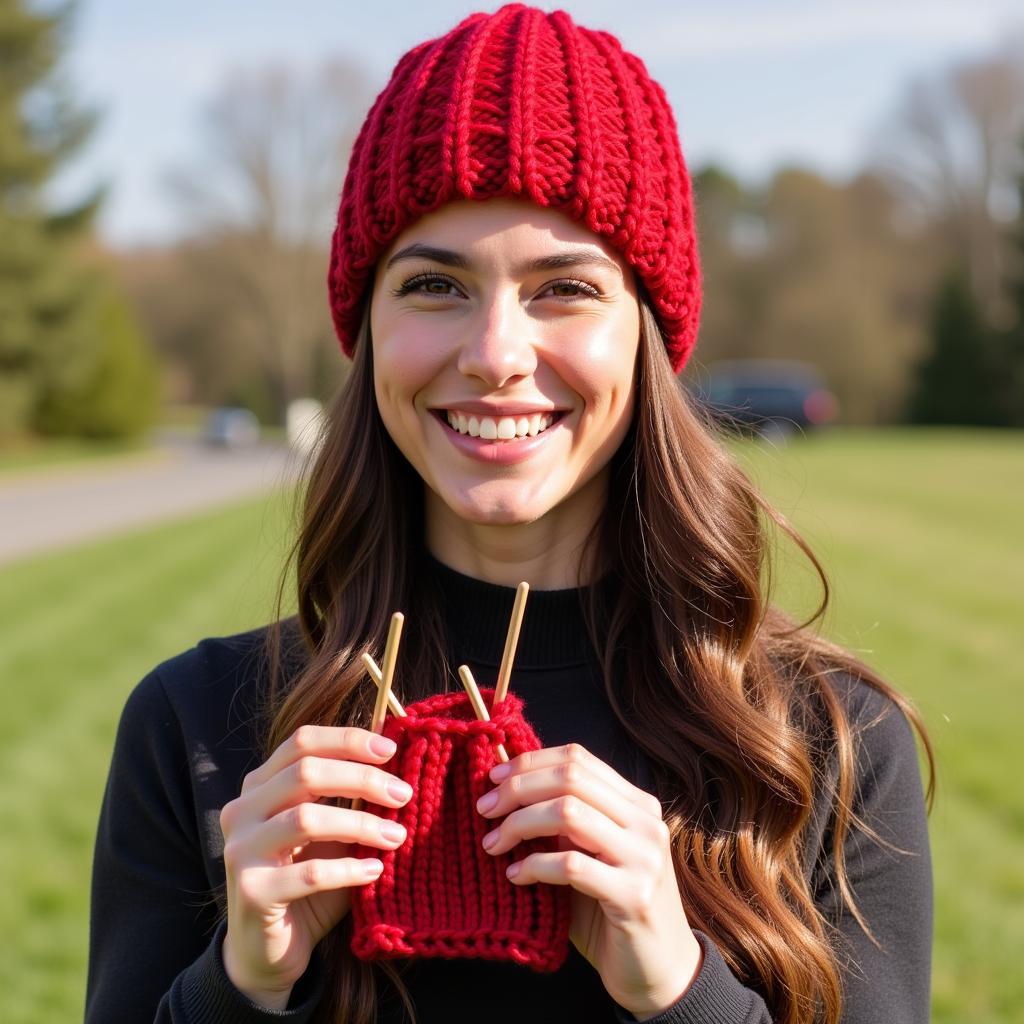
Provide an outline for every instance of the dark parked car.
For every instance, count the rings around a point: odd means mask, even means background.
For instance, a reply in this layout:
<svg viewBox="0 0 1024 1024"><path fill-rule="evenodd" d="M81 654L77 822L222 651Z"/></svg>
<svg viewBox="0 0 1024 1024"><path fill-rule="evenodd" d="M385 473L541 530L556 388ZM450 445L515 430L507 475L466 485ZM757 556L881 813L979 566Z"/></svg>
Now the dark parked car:
<svg viewBox="0 0 1024 1024"><path fill-rule="evenodd" d="M838 411L837 398L825 386L819 371L812 364L793 360L749 359L722 361L709 367L705 379L691 386L690 390L720 424L740 432L756 434L775 439L784 438L798 431L805 432L835 421Z"/></svg>

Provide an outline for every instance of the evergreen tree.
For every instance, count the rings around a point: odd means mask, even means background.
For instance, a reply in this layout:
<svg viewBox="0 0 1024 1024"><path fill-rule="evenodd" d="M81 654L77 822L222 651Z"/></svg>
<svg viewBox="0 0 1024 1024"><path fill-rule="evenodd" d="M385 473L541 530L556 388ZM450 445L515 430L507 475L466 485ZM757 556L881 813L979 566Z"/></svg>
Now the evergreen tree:
<svg viewBox="0 0 1024 1024"><path fill-rule="evenodd" d="M1003 421L997 398L991 336L981 316L971 292L966 268L957 265L944 275L935 293L930 321L930 349L916 368L913 391L908 406L909 422L926 424L997 425Z"/></svg>
<svg viewBox="0 0 1024 1024"><path fill-rule="evenodd" d="M1010 268L1004 283L1012 314L1009 326L995 335L995 359L998 377L998 401L1005 423L1015 427L1024 427L1024 171L1018 179L1018 216L1010 230L1011 256ZM1024 153L1024 135L1020 146Z"/></svg>
<svg viewBox="0 0 1024 1024"><path fill-rule="evenodd" d="M74 2L43 12L24 0L0 0L0 435L55 428L67 419L51 415L53 405L75 402L75 382L95 391L97 369L114 378L122 373L122 360L111 362L109 343L101 334L103 321L97 294L104 285L103 273L86 267L78 255L106 191L102 185L77 205L58 211L47 210L43 191L47 182L89 137L97 119L95 112L78 110L58 66L77 6ZM134 354L127 358L128 376L137 380L144 358ZM144 344L139 336L125 343L129 333L116 342L125 356L129 346ZM152 384L138 391L140 403L152 394Z"/></svg>
<svg viewBox="0 0 1024 1024"><path fill-rule="evenodd" d="M59 378L55 377L41 395L35 413L35 425L41 433L53 435L72 435L95 438L112 438L138 435L153 425L159 404L159 371L155 355L145 339L129 306L109 285L103 284L92 290L82 316L86 334L96 342L84 347L89 357L66 366Z"/></svg>

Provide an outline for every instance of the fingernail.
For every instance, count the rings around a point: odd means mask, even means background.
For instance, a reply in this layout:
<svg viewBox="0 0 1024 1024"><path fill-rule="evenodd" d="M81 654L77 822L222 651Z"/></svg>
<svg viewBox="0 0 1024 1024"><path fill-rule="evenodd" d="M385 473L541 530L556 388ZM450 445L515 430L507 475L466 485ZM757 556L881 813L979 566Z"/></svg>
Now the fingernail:
<svg viewBox="0 0 1024 1024"><path fill-rule="evenodd" d="M508 776L511 771L511 766L507 763L503 763L496 765L490 770L489 775L492 781L498 782Z"/></svg>
<svg viewBox="0 0 1024 1024"><path fill-rule="evenodd" d="M506 875L509 879L515 876L521 871L521 863L512 863L506 870Z"/></svg>
<svg viewBox="0 0 1024 1024"><path fill-rule="evenodd" d="M375 754L379 756L389 756L393 754L397 748L397 744L390 738L378 735L375 735L370 739L369 744L370 750Z"/></svg>
<svg viewBox="0 0 1024 1024"><path fill-rule="evenodd" d="M405 838L406 834L406 830L400 823L386 819L380 826L380 831L383 837L390 841L399 841Z"/></svg>
<svg viewBox="0 0 1024 1024"><path fill-rule="evenodd" d="M378 876L383 871L383 865L382 861L376 859L366 860L361 862L362 869L365 877L372 879Z"/></svg>
<svg viewBox="0 0 1024 1024"><path fill-rule="evenodd" d="M497 790L492 790L481 797L477 803L477 808L480 813L486 813L495 807L499 798L499 794Z"/></svg>
<svg viewBox="0 0 1024 1024"><path fill-rule="evenodd" d="M499 837L498 831L492 831L483 837L482 844L485 849L489 849L495 845Z"/></svg>
<svg viewBox="0 0 1024 1024"><path fill-rule="evenodd" d="M401 780L396 779L388 783L386 788L388 793L393 799L405 802L410 799L412 795L412 788L408 784Z"/></svg>

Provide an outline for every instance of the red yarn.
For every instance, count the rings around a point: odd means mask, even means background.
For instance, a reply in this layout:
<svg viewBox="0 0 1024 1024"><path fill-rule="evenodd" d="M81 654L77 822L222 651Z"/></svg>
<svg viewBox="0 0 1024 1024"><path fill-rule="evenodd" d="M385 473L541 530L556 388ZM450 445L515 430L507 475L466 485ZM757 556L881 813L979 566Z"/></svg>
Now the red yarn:
<svg viewBox="0 0 1024 1024"><path fill-rule="evenodd" d="M467 695L459 692L438 695L406 706L407 717L387 717L383 732L399 745L386 768L412 785L413 797L400 809L368 804L367 811L403 823L408 838L394 851L362 847L358 855L379 857L385 868L376 880L352 889L353 953L363 960L412 956L509 960L544 972L556 970L567 957L570 916L570 889L540 882L516 886L504 876L506 867L532 852L558 849L554 836L525 840L503 855L485 853L480 841L498 822L483 817L474 806L481 795L493 787L487 773L498 762L495 745L502 742L511 757L542 746L523 715L522 701L512 693L494 708L494 689L480 690L493 717L490 722L477 721Z"/></svg>
<svg viewBox="0 0 1024 1024"><path fill-rule="evenodd" d="M681 151L675 121L662 87L651 79L641 59L625 51L613 35L576 26L566 11L550 12L510 3L492 14L473 13L443 37L420 44L402 57L370 111L355 142L342 192L328 275L329 300L336 332L345 354L352 356L368 282L377 259L409 224L452 200L515 196L561 211L603 237L635 269L651 297L674 371L682 370L696 341L701 303L701 278L690 181Z"/></svg>

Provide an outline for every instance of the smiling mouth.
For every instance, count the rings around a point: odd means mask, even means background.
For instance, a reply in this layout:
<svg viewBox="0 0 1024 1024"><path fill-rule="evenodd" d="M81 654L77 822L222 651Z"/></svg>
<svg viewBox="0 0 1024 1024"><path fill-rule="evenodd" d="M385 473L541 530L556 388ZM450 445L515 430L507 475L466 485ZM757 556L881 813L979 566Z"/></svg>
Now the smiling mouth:
<svg viewBox="0 0 1024 1024"><path fill-rule="evenodd" d="M533 437L545 432L565 415L565 411L555 411L547 414L535 413L528 416L490 417L464 413L457 410L436 409L432 412L443 423L459 434L470 436L485 441L504 442L515 441L527 437Z"/></svg>

